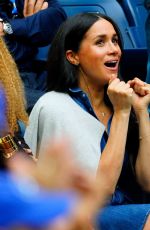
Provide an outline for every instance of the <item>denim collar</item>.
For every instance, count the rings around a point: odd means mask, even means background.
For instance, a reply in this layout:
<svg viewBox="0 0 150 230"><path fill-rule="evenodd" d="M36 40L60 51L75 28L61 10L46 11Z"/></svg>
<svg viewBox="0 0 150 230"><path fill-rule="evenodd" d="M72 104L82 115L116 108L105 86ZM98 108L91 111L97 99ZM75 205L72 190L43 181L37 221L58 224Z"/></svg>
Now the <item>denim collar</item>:
<svg viewBox="0 0 150 230"><path fill-rule="evenodd" d="M78 87L73 87L75 88L69 88L69 94L76 103L80 106L86 111L96 118L97 119L98 119L93 109L89 99L86 93L83 91ZM111 123L113 115L109 118L107 126L107 132L109 135Z"/></svg>
<svg viewBox="0 0 150 230"><path fill-rule="evenodd" d="M75 88L69 88L69 94L76 103L80 106L86 111L96 118L97 119L96 115L93 109L89 99L86 93L83 91L78 87L73 87Z"/></svg>

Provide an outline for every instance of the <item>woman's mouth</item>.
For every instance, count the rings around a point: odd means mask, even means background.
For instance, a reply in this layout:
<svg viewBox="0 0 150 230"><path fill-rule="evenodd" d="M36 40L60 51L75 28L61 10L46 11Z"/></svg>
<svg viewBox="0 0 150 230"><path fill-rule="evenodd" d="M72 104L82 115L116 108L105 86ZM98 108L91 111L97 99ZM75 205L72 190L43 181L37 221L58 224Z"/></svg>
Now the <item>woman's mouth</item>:
<svg viewBox="0 0 150 230"><path fill-rule="evenodd" d="M117 62L119 61L113 60L112 61L108 61L103 64L108 68L112 68L110 69L115 68L119 65L116 65L119 63Z"/></svg>
<svg viewBox="0 0 150 230"><path fill-rule="evenodd" d="M106 61L104 64L104 65L107 70L107 71L112 72L116 72L114 73L118 72L119 60L109 60L111 61Z"/></svg>

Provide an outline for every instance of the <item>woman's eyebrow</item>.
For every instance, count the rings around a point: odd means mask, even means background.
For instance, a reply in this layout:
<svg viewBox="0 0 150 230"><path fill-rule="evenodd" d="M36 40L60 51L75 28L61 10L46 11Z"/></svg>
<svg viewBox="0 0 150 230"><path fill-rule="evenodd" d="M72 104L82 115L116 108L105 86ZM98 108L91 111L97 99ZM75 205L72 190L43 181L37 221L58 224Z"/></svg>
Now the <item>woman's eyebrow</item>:
<svg viewBox="0 0 150 230"><path fill-rule="evenodd" d="M107 37L107 34L99 34L95 36L94 39L104 38ZM118 37L118 36L115 32L113 35L112 33L112 37Z"/></svg>
<svg viewBox="0 0 150 230"><path fill-rule="evenodd" d="M95 40L99 39L103 39L108 35L104 34L97 34L99 35L95 35L93 39Z"/></svg>

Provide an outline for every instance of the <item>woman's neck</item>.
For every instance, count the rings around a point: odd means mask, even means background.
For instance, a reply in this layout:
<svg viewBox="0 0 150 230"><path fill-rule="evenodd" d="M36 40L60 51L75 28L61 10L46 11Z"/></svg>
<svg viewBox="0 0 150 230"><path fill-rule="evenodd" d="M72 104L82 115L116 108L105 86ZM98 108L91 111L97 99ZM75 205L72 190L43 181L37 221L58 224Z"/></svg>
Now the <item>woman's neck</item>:
<svg viewBox="0 0 150 230"><path fill-rule="evenodd" d="M84 81L80 82L79 87L87 94L90 101L93 109L98 119L107 127L107 124L110 117L112 113L111 107L110 109L105 103L104 98L104 87L99 87L88 83Z"/></svg>
<svg viewBox="0 0 150 230"><path fill-rule="evenodd" d="M92 107L94 107L98 108L98 107L103 105L105 104L104 101L104 88L98 88L98 86L92 85L88 83L84 82L86 81L81 81L79 84L79 86L87 95L91 103Z"/></svg>

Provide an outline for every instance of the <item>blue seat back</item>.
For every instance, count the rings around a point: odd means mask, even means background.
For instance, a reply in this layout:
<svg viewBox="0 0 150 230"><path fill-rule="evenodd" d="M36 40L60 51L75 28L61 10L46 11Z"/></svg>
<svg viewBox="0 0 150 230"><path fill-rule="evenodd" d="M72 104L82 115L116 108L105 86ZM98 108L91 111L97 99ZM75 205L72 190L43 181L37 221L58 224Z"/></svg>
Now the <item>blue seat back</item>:
<svg viewBox="0 0 150 230"><path fill-rule="evenodd" d="M146 43L145 26L146 18L147 20L148 13L144 6L144 0L118 0L126 16L126 18L129 24L129 26L127 29L128 32L132 38L133 40L134 38L135 47L140 48L146 47L147 46Z"/></svg>

